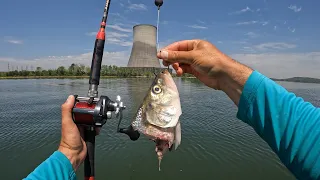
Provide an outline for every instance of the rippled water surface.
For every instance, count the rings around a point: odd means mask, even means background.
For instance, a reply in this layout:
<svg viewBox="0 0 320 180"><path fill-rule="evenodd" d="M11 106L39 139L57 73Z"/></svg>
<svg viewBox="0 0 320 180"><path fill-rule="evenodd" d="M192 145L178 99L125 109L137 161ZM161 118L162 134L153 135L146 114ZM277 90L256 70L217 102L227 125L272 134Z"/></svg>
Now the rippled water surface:
<svg viewBox="0 0 320 180"><path fill-rule="evenodd" d="M210 89L193 79L177 79L176 82L180 92L183 113L181 117L182 125L182 143L178 150L167 154L162 162L162 171L158 172L156 155L154 151L154 143L142 137L136 142L131 142L125 135L116 133L116 119L109 120L96 140L96 179L154 179L177 179L192 180L196 178L205 179L294 179L264 141L260 139L250 127L236 118L237 109L233 103L224 93ZM0 80L0 87L0 160L1 178L6 179L20 179L26 176L38 165L56 150L60 139L60 123L61 119L60 106L70 94L86 95L88 86L88 79L71 80L67 79L55 80ZM131 118L141 102L152 79L102 79L98 94L108 95L112 100L119 94L127 107L124 115L123 126L127 126ZM320 85L282 82L285 87L318 107L320 104ZM78 179L83 178L83 166L77 171Z"/></svg>

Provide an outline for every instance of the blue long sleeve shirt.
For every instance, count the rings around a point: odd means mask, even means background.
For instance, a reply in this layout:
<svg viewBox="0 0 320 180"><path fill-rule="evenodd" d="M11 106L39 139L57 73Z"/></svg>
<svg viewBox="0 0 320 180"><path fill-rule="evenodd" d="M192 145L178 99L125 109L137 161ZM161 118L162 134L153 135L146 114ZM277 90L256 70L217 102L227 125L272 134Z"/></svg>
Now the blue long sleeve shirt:
<svg viewBox="0 0 320 180"><path fill-rule="evenodd" d="M271 148L279 157L285 166L299 179L320 180L320 109L289 92L284 88L257 71L254 71L247 80L240 98L237 118L248 124L257 132L260 137L268 143ZM69 160L61 153L57 151L31 173L26 179L75 179L76 177Z"/></svg>
<svg viewBox="0 0 320 180"><path fill-rule="evenodd" d="M24 179L27 180L76 180L76 175L73 168L71 163L67 157L62 153L59 151L55 151L50 157L43 162L31 173Z"/></svg>
<svg viewBox="0 0 320 180"><path fill-rule="evenodd" d="M237 118L250 125L262 139L266 141L274 152L278 155L283 164L294 174L297 179L320 179L320 109L315 107L310 102L305 102L302 98L295 96L295 94L289 92L284 88L265 76L255 70L250 76L245 85L239 103Z"/></svg>

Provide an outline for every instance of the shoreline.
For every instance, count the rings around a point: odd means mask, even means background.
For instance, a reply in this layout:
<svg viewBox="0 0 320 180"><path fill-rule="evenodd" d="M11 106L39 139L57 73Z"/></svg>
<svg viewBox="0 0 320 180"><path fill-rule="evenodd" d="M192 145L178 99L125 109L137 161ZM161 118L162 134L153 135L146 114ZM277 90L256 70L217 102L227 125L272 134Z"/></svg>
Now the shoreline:
<svg viewBox="0 0 320 180"><path fill-rule="evenodd" d="M11 77L0 77L0 80L20 79L88 79L91 77L89 76L13 76ZM154 77L142 76L130 76L126 77L118 76L101 76L100 79L115 78L152 78ZM182 78L190 79L193 78L197 78L195 77L183 77L173 76L173 78L177 78L175 77Z"/></svg>
<svg viewBox="0 0 320 180"><path fill-rule="evenodd" d="M8 77L0 77L0 81L3 80L13 80L30 79L88 79L91 77L89 76L10 76ZM125 77L121 76L101 76L100 79L119 78L119 79L134 78L155 78L152 76L150 77L146 76L129 76ZM320 84L320 82L307 82L290 80L278 79L274 79L272 78L270 79L276 82L287 82L300 83L304 83L309 84L307 83L316 84ZM195 79L197 78L193 76L181 77L174 75L173 74L173 78L191 79Z"/></svg>

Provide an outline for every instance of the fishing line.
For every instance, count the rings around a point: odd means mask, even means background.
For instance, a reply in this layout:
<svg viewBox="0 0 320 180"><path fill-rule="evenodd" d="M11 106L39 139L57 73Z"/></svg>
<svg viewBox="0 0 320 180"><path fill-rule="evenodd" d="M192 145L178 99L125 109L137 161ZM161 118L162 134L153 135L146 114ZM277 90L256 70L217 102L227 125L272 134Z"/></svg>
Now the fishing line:
<svg viewBox="0 0 320 180"><path fill-rule="evenodd" d="M158 8L157 24L157 51L159 51L159 29L160 15L160 5ZM168 65L167 69L170 73L170 65Z"/></svg>
<svg viewBox="0 0 320 180"><path fill-rule="evenodd" d="M159 36L158 38L159 34L158 36L159 32L159 25L160 11L160 7L158 7L158 11L157 22L157 50L159 50Z"/></svg>

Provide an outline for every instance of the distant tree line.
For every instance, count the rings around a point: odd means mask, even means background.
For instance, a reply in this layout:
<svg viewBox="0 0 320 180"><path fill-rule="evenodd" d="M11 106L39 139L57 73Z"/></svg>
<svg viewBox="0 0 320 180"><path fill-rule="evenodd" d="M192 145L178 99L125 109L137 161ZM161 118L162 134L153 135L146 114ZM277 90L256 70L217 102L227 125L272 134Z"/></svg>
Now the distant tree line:
<svg viewBox="0 0 320 180"><path fill-rule="evenodd" d="M63 66L61 66L56 69L52 69L46 70L41 67L36 67L36 70L32 71L24 70L19 70L21 71L16 70L7 72L0 72L0 77L48 77L52 76L56 77L81 76L85 77L86 76L90 76L90 72L91 68L81 64L76 64L72 63L67 69ZM101 70L101 76L127 77L135 77L139 76L150 77L155 77L154 73L158 73L161 69L149 67L145 68L140 68L120 67L112 65L102 65ZM185 77L192 76L187 74L183 76Z"/></svg>
<svg viewBox="0 0 320 180"><path fill-rule="evenodd" d="M293 78L281 79L271 78L272 80L277 81L282 81L293 82L308 83L315 83L320 84L320 79L307 77L291 77Z"/></svg>

